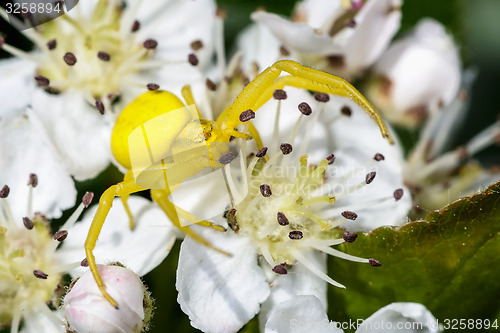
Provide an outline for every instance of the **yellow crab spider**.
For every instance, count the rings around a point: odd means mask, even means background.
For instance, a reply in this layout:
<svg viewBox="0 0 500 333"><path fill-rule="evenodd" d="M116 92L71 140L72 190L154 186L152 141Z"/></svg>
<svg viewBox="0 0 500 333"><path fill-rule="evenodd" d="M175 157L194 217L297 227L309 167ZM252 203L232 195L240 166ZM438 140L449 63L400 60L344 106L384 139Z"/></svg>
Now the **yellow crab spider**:
<svg viewBox="0 0 500 333"><path fill-rule="evenodd" d="M111 146L117 161L131 170L131 154L129 150L129 136L137 129L143 129L146 122L161 115L169 117L163 122L164 128L156 135L161 137L161 143L165 154L152 166L143 170L141 182L130 170L125 176L123 181L108 188L101 197L85 243L87 261L97 284L103 295L113 306L118 307L117 303L107 292L98 272L93 252L97 240L106 217L111 207L114 197L121 197L130 218L132 228L132 218L125 201L130 194L151 188L151 197L162 209L174 225L186 234L202 244L217 251L228 254L212 246L210 242L187 227L181 226L179 215L189 221L222 231L226 229L206 221L199 222L194 216L177 208L168 198L180 183L207 167L222 167L219 159L228 149L222 144L229 142L232 136L247 139L254 138L260 149L263 146L256 129L248 121L248 134L235 130L242 122L239 116L246 110L256 110L272 97L273 92L286 86L293 86L313 91L338 95L350 98L367 112L378 125L383 136L392 143L392 139L383 121L371 105L353 86L343 79L317 70L305 67L294 61L282 60L267 68L242 90L231 105L214 121L201 119L197 121L190 118L186 112L173 112L186 107L174 94L161 90L149 91L140 96L125 108L118 118L112 133ZM188 105L194 104L189 88L184 88L182 94ZM176 156L171 153L183 147L192 147L187 153ZM164 182L164 188L153 187L154 182L161 178ZM283 71L291 75L279 77ZM201 127L201 131L196 132L196 126ZM168 182L165 176L169 172Z"/></svg>

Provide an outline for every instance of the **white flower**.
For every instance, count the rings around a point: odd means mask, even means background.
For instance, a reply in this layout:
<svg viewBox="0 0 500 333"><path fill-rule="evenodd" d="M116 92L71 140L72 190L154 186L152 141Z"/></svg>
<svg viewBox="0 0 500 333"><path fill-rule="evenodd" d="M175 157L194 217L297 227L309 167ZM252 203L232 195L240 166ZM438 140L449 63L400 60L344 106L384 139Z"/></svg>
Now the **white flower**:
<svg viewBox="0 0 500 333"><path fill-rule="evenodd" d="M262 324L276 305L296 295L316 295L326 308L326 282L343 288L325 273L326 267L325 253L346 259L378 265L376 260L349 256L329 247L348 241L355 241L355 231L368 231L383 225L401 225L407 221L406 215L411 205L411 199L407 194L403 195L401 156L397 146L391 146L381 137L377 127L355 103L344 98L319 94L314 98L306 92L295 88L285 88L288 98L282 99L283 91L257 111L253 121L267 149L258 150L255 145L239 139L233 141L241 155L225 166L224 172L227 183L205 181L203 177L182 184L173 194L174 203L201 218L206 218L231 228L225 234L197 226L196 231L200 233L216 247L233 255L228 257L206 248L187 237L181 247L176 286L179 292L178 301L191 320L193 326L204 331L235 332L258 312L263 302L260 317ZM192 193L194 187L200 195L200 200L175 200L185 193ZM213 217L214 207L228 208L223 216ZM342 236L335 226L342 226L347 229Z"/></svg>
<svg viewBox="0 0 500 333"><path fill-rule="evenodd" d="M415 203L421 208L428 210L438 209L451 202L461 197L471 195L492 183L500 179L500 175L497 169L486 170L475 158L478 153L500 141L500 122L496 121L476 135L462 146L457 147L452 145L456 132L463 124L464 118L469 109L470 89L475 74L471 71L465 71L463 86L450 105L438 113L432 114L425 124L421 135L415 147L408 157L404 173L406 183L412 192Z"/></svg>
<svg viewBox="0 0 500 333"><path fill-rule="evenodd" d="M36 45L35 51L26 53L9 45L9 37L2 41L2 49L21 59L0 61L0 67L2 99L7 112L12 108L22 108L27 105L31 105L35 114L39 117L56 149L64 159L64 165L78 181L94 177L108 165L111 159L109 144L110 131L117 113L151 83L149 90L160 84L163 88L179 91L181 86L200 79L200 71L207 67L211 59L215 18L215 3L211 0L190 1L174 0L158 2L131 0L123 2L118 0L88 0L80 2L69 12L36 28L21 31ZM21 25L10 16L13 26ZM6 12L1 9L0 14L6 18ZM199 61L196 67L191 64Z"/></svg>
<svg viewBox="0 0 500 333"><path fill-rule="evenodd" d="M48 304L58 307L59 296L62 291L61 278L66 272L76 277L82 269L81 265L85 265L83 243L90 227L91 217L80 223L74 224L83 210L91 202L92 194L86 194L81 204L59 230L52 235L49 222L44 214L37 213L16 218L12 212L19 211L19 206L24 207L27 200L10 200L9 192L14 193L16 189L3 186L0 191L0 257L2 264L0 268L1 279L0 286L0 326L11 325L11 332L18 332L22 317L24 319L21 332L64 332L64 323L60 312L51 310ZM98 257L99 261L121 261L134 268L138 274L145 274L161 262L168 253L175 238L172 228L163 213L144 198L132 197L129 200L130 207L135 216L136 228L130 232L128 225L128 218L123 208L113 210L108 223L104 226L101 241L96 248L95 253L104 253ZM33 174L31 183L37 178ZM40 177L40 183L47 181ZM30 206L27 211L33 211Z"/></svg>
<svg viewBox="0 0 500 333"><path fill-rule="evenodd" d="M70 332L86 333L97 332L110 332L137 333L142 332L149 320L152 309L152 302L146 289L138 275L131 270L115 265L104 266L98 264L98 270L111 296L121 304L117 310L104 298L89 270L72 283L68 292L64 298L63 308Z"/></svg>
<svg viewBox="0 0 500 333"><path fill-rule="evenodd" d="M299 53L299 60L305 64L339 75L350 77L359 74L375 62L385 49L396 32L399 28L401 16L401 0L368 1L364 4L360 2L353 2L352 8L343 8L340 1L308 0L299 3L294 14L294 21L289 21L274 14L259 11L252 14L252 19L257 22L266 26L281 42L285 48Z"/></svg>
<svg viewBox="0 0 500 333"><path fill-rule="evenodd" d="M351 322L339 322L329 321L325 309L316 297L312 296L295 296L288 301L280 304L275 308L266 324L265 329L265 333L283 333L288 332L292 333L307 332L343 332L342 328L353 328ZM419 332L436 333L440 331L437 320L427 308L420 303L392 303L378 310L360 324L359 320L354 321L354 326L357 327L356 333L375 332Z"/></svg>
<svg viewBox="0 0 500 333"><path fill-rule="evenodd" d="M375 78L368 91L368 97L377 105L390 121L407 126L418 126L429 114L433 114L447 106L453 101L459 89L461 78L461 66L457 48L453 41L451 36L446 33L444 26L434 20L426 18L420 21L411 34L393 43L381 57L374 67Z"/></svg>

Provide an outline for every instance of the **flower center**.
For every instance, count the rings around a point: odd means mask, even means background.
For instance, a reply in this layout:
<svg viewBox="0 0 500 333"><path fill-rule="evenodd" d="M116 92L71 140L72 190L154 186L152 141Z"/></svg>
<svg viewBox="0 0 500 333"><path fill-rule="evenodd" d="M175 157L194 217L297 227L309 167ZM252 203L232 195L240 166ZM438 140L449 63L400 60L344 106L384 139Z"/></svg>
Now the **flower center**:
<svg viewBox="0 0 500 333"><path fill-rule="evenodd" d="M328 159L324 159L318 166L307 166L307 155L303 155L297 163L290 163L288 155L292 148L290 144L281 144L281 151L272 156L267 162L262 158L255 157L249 164L247 172L248 186L248 193L243 201L235 205L235 217L240 234L251 237L262 253L270 263L281 263L292 264L298 261L294 253L304 247L310 247L309 243L311 239L324 238L323 234L334 226L332 222L322 219L318 214L321 209L335 201L335 197L321 194Z"/></svg>
<svg viewBox="0 0 500 333"><path fill-rule="evenodd" d="M126 83L129 75L141 70L141 64L152 56L157 43L153 40L137 41L133 34L139 29L140 24L125 17L126 12L120 1L106 0L101 0L93 10L92 15L85 17L81 15L63 15L59 18L41 26L39 31L42 37L46 42L46 47L42 47L44 57L39 62L38 74L50 81L45 83L54 91L62 91L72 88L83 90L88 93L88 98L99 100L106 98L112 99L120 94L122 85Z"/></svg>
<svg viewBox="0 0 500 333"><path fill-rule="evenodd" d="M34 222L28 219L25 223L26 229L11 222L0 226L0 297L2 301L0 305L0 326L9 325L19 310L30 310L49 301L60 280L61 275L57 268L57 264L54 259L54 243L42 218L38 217Z"/></svg>

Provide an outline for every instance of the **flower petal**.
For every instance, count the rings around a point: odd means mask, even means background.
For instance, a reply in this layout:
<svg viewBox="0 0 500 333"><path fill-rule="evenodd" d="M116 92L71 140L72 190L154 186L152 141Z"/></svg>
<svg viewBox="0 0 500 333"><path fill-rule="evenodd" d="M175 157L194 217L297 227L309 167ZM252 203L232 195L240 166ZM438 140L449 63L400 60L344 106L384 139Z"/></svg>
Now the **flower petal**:
<svg viewBox="0 0 500 333"><path fill-rule="evenodd" d="M47 306L46 311L39 309L35 311L31 311L28 313L24 313L23 318L23 328L18 332L23 333L36 333L45 332L56 333L60 332L61 333L66 332L66 327L61 323L63 319L63 315L62 311L53 311L50 317L47 312L50 311ZM45 303L42 306L46 307Z"/></svg>
<svg viewBox="0 0 500 333"><path fill-rule="evenodd" d="M327 307L326 293L327 287L326 282L311 272L301 264L299 263L287 269L287 275L282 275L274 274L272 282L273 287L271 294L267 300L262 304L261 311L259 315L259 323L263 332L265 324L269 322L271 315L281 308L281 304L290 300L296 298L300 295L306 295L315 296L315 299L319 301L323 312ZM312 264L326 272L326 255L317 251L312 251L306 256Z"/></svg>
<svg viewBox="0 0 500 333"><path fill-rule="evenodd" d="M320 333L325 332L344 332L337 328L335 322L330 322L321 301L314 296L309 295L296 296L285 302L280 303L272 312L265 326L265 333L302 333L315 332Z"/></svg>
<svg viewBox="0 0 500 333"><path fill-rule="evenodd" d="M295 49L296 51L310 54L323 55L341 52L341 50L338 45L333 44L332 40L328 33L317 30L305 23L297 23L289 21L275 14L268 13L263 11L256 11L251 16L252 20L259 22L267 26L280 41L286 46Z"/></svg>
<svg viewBox="0 0 500 333"><path fill-rule="evenodd" d="M136 196L132 196L127 200L135 219L134 218L135 227L131 231L128 225L128 217L122 204L118 198L113 201L114 205L111 210L102 229L94 254L98 263L120 262L140 276L144 275L161 263L168 254L176 238L176 231L163 212L149 200ZM79 262L85 258L85 252L82 245L86 239L91 222L97 210L97 205L93 205L85 214L81 222L76 223L73 227L68 230L68 236L56 253L60 260L69 263ZM70 272L74 276L81 274L85 269L79 268Z"/></svg>
<svg viewBox="0 0 500 333"><path fill-rule="evenodd" d="M236 332L254 316L259 311L260 305L269 295L269 288L263 271L257 264L257 255L256 250L248 238L241 237L229 231L225 233L221 233L201 228L197 228L213 245L231 253L233 257L228 257L202 246L189 237L184 240L181 246L177 276L176 287L179 292L178 301L183 311L189 315L192 326L203 331L214 332Z"/></svg>
<svg viewBox="0 0 500 333"><path fill-rule="evenodd" d="M380 309L365 320L361 326L356 331L356 333L375 332L426 332L430 333L439 332L436 318L432 314L424 305L417 303L392 303Z"/></svg>
<svg viewBox="0 0 500 333"><path fill-rule="evenodd" d="M0 81L0 91L2 94L2 108L0 112L0 115L12 110L20 110L25 108L30 103L29 98L35 89L35 82L34 78L35 74L35 65L29 61L22 59L11 58L9 59L0 60L0 77L2 78Z"/></svg>
<svg viewBox="0 0 500 333"><path fill-rule="evenodd" d="M0 186L8 185L11 189L8 199L15 219L21 223L21 218L28 215L27 208L29 188L27 184L30 173L37 174L39 182L33 190L33 212L40 212L50 218L55 217L60 217L63 210L71 207L75 204L76 190L72 179L66 170L59 156L48 140L47 135L33 120L29 115L15 111L4 115L0 118L0 131L2 135L0 142Z"/></svg>
<svg viewBox="0 0 500 333"><path fill-rule="evenodd" d="M91 105L84 101L81 94L71 91L65 92L58 95L50 95L37 89L33 97L33 114L39 118L57 150L63 158L70 173L78 180L85 180L94 177L109 164L111 154L109 145L111 130L111 126L101 114Z"/></svg>

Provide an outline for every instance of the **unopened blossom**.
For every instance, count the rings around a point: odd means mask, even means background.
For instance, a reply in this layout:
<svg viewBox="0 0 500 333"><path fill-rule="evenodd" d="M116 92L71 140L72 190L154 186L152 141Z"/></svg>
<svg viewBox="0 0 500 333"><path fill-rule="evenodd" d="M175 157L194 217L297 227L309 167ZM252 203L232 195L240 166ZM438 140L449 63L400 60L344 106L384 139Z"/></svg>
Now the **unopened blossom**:
<svg viewBox="0 0 500 333"><path fill-rule="evenodd" d="M63 301L64 314L67 321L68 332L88 333L95 332L112 332L135 333L142 332L147 325L151 316L153 305L148 291L137 274L130 270L119 265L97 265L98 270L110 294L120 305L118 309L112 306L102 295L89 269L80 277L73 281Z"/></svg>
<svg viewBox="0 0 500 333"><path fill-rule="evenodd" d="M325 309L316 297L309 295L307 296L296 296L287 301L280 304L275 308L265 326L265 333L281 333L288 332L292 333L311 332L323 333L332 332L343 332L343 329L351 329L350 322L335 322L329 320ZM437 320L425 306L418 303L402 302L400 303L392 303L383 307L364 320L356 320L356 333L375 332L419 332L436 333L440 331Z"/></svg>
<svg viewBox="0 0 500 333"><path fill-rule="evenodd" d="M177 90L183 85L200 79L200 74L210 62L213 49L213 31L215 19L215 4L212 0L186 1L173 0L158 2L107 0L81 0L70 12L39 26L21 32L36 45L33 52L24 52L12 46L9 36L2 37L1 49L17 57L0 61L2 113L15 109L22 109L28 105L32 105L32 112L38 116L54 146L63 158L63 165L78 181L94 177L108 165L111 160L109 145L110 132L115 119L123 107L152 84L161 86L166 89ZM4 10L0 10L0 14L14 26L22 26L12 15L8 17ZM189 59L195 57L199 60L196 66L190 63Z"/></svg>
<svg viewBox="0 0 500 333"><path fill-rule="evenodd" d="M348 99L324 94L311 95L299 89L286 87L284 91L275 91L275 98L256 111L253 121L259 132L265 147L260 149L252 142L236 139L232 143L236 149L234 159L222 158L226 183L214 181L184 182L173 194L174 204L201 217L208 217L216 206L226 212L208 219L228 228L225 233L195 226L191 226L219 249L229 253L231 257L209 249L188 237L181 245L176 287L179 292L178 300L183 311L189 315L193 327L206 331L221 332L236 332L260 310L260 322L264 324L274 307L296 295L315 295L326 308L326 284L344 287L326 274L326 254L377 266L381 264L375 259L349 256L331 247L346 242L354 241L356 232L372 230L383 225L403 225L407 220L406 216L411 205L411 199L402 183L402 158L398 146L392 146L381 137L377 126L358 106ZM191 193L195 188L200 199L176 200ZM244 124L240 131L247 131Z"/></svg>
<svg viewBox="0 0 500 333"><path fill-rule="evenodd" d="M400 9L401 5L401 0L359 1L350 1L351 5L346 8L342 1L306 0L298 4L291 21L274 14L258 11L252 14L252 19L256 22L265 26L280 41L283 48L298 56L297 60L307 65L339 75L350 77L358 75L374 63L386 48L392 38L399 28L401 17Z"/></svg>
<svg viewBox="0 0 500 333"><path fill-rule="evenodd" d="M59 307L59 299L65 289L61 279L65 273L76 277L86 266L83 244L90 225L91 217L80 223L75 223L84 209L92 201L93 193L85 194L80 205L60 228L52 234L49 218L53 213L49 210L49 216L39 212L34 212L33 207L39 198L58 207L57 197L39 197L37 191L39 184L51 181L31 173L25 180L33 193L28 195L22 200L10 195L17 192L17 188L4 185L0 188L0 257L2 264L0 268L0 326L11 326L11 333L17 333L21 326L21 332L64 332L64 323L60 311L50 310ZM128 264L139 274L143 275L160 263L168 253L175 237L163 213L146 199L131 197L129 201L131 210L135 217L136 229L130 230L128 226L128 218L123 208L115 210L103 229L102 242L98 243L95 253L99 253L98 262L109 262L113 260L119 260ZM16 215L24 209L24 215ZM15 178L11 178L12 183L16 183ZM32 195L34 200L29 200Z"/></svg>
<svg viewBox="0 0 500 333"><path fill-rule="evenodd" d="M375 64L373 69L374 77L368 88L368 97L390 121L404 126L413 127L421 124L431 114L441 111L453 101L459 89L461 80L461 66L457 48L451 36L446 32L445 27L435 20L427 18L421 20L410 34L393 43Z"/></svg>

